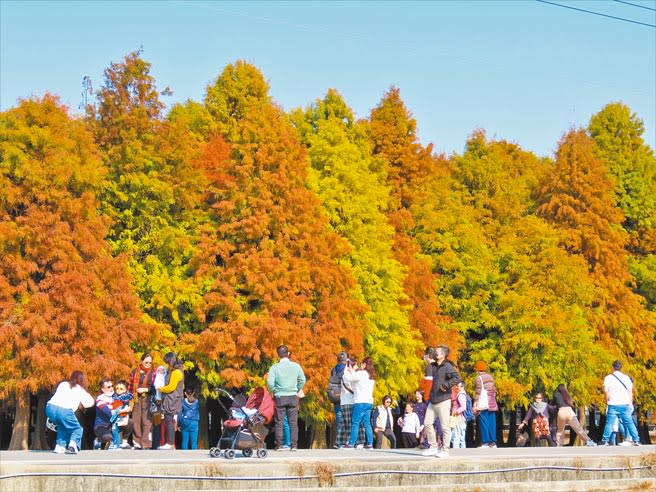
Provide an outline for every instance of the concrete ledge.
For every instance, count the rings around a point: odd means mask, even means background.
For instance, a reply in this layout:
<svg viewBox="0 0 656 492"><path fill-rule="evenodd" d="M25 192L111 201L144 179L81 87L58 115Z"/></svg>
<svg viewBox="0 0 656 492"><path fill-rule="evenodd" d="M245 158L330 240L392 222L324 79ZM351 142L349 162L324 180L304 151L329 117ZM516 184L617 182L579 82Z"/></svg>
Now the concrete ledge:
<svg viewBox="0 0 656 492"><path fill-rule="evenodd" d="M336 450L301 450L296 453L272 452L264 459L242 457L239 452L235 459L211 458L207 451L84 451L76 456L58 455L48 452L0 452L0 491L29 491L76 490L87 492L115 490L145 491L150 490L206 491L211 490L270 491L285 490L308 491L328 487L332 490L380 490L403 487L409 492L451 490L510 491L535 490L535 482L540 482L539 489L559 491L655 490L656 446L625 448L527 448L452 450L450 457L445 459L423 457L415 450L340 451Z"/></svg>

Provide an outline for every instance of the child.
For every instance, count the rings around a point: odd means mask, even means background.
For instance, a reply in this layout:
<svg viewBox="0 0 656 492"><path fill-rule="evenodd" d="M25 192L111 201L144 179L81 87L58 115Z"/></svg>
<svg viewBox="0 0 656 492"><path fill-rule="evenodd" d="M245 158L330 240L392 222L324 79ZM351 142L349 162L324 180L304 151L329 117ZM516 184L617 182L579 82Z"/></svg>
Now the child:
<svg viewBox="0 0 656 492"><path fill-rule="evenodd" d="M178 420L181 432L181 449L197 449L198 445L199 411L199 402L195 396L195 391L192 389L185 389L185 398L182 404L182 409L179 415Z"/></svg>
<svg viewBox="0 0 656 492"><path fill-rule="evenodd" d="M117 446L123 449L128 449L130 446L127 441L132 432L132 423L130 419L130 414L133 407L133 397L132 393L127 392L127 382L121 379L115 386L115 393L113 396L114 400L112 406L113 409L110 421L112 425L113 446ZM121 441L121 431L123 434L123 438Z"/></svg>
<svg viewBox="0 0 656 492"><path fill-rule="evenodd" d="M467 422L464 415L467 407L467 395L465 391L465 384L461 380L457 385L452 387L451 406L451 417L453 420L452 435L451 444L453 448L466 448L466 436Z"/></svg>
<svg viewBox="0 0 656 492"><path fill-rule="evenodd" d="M153 426L152 431L152 437L153 449L158 449L163 436L162 427L162 415L161 408L163 396L160 390L161 387L165 386L166 382L167 368L161 365L157 367L153 384L155 390L152 395L151 400L150 413L152 417L152 422Z"/></svg>
<svg viewBox="0 0 656 492"><path fill-rule="evenodd" d="M419 444L419 438L424 426L420 423L418 415L414 411L414 407L412 403L406 403L404 416L398 419L398 423L401 428L401 440L403 448L416 448Z"/></svg>

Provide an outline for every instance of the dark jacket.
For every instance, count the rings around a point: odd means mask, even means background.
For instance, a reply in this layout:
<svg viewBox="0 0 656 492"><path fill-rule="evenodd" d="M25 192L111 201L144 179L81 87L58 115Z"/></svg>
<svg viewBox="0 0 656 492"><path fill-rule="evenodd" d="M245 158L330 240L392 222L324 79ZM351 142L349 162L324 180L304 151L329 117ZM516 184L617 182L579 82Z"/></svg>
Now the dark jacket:
<svg viewBox="0 0 656 492"><path fill-rule="evenodd" d="M441 365L434 363L430 364L432 379L432 384L430 394L430 400L431 404L436 404L451 399L451 387L455 385L461 380L458 372L454 365L449 360L444 360Z"/></svg>

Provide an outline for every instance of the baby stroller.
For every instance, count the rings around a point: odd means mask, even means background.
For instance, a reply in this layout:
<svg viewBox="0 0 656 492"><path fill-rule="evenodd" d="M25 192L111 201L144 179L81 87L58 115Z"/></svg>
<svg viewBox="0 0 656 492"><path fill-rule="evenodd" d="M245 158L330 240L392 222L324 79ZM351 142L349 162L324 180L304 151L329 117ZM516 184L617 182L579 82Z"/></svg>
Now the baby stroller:
<svg viewBox="0 0 656 492"><path fill-rule="evenodd" d="M236 450L241 450L243 457L251 457L255 451L258 458L265 458L267 454L265 439L269 432L267 425L271 422L275 409L275 405L272 397L263 387L254 390L244 403L245 398L242 394L235 397L220 387L217 391L226 396L233 402L229 411L219 399L219 403L228 414L228 419L224 420L222 433L216 446L209 449L210 457L219 457L222 453L226 459L234 459Z"/></svg>

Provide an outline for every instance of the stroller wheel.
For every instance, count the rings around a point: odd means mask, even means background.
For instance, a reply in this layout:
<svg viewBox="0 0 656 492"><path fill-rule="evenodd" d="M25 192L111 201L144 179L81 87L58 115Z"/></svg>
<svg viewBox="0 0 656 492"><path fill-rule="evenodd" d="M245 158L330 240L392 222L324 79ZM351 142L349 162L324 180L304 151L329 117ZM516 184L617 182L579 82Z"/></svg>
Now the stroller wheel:
<svg viewBox="0 0 656 492"><path fill-rule="evenodd" d="M219 448L213 447L209 449L209 452L210 456L214 458L219 457L221 453L221 451Z"/></svg>
<svg viewBox="0 0 656 492"><path fill-rule="evenodd" d="M267 450L263 448L261 448L257 450L257 457L260 458L266 458L267 456Z"/></svg>
<svg viewBox="0 0 656 492"><path fill-rule="evenodd" d="M249 458L253 455L253 450L249 448L245 448L247 449L243 449L242 452L243 456Z"/></svg>
<svg viewBox="0 0 656 492"><path fill-rule="evenodd" d="M235 451L232 449L227 449L224 454L225 458L228 459L233 459L235 456Z"/></svg>

